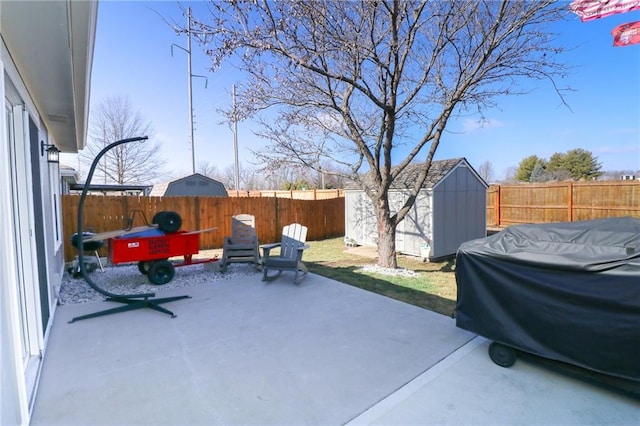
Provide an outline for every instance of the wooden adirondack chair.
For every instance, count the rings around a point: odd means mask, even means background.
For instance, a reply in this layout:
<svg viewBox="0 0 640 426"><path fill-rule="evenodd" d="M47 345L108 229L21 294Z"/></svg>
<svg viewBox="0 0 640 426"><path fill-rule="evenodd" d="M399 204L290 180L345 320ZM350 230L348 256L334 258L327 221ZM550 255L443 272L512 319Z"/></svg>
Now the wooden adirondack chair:
<svg viewBox="0 0 640 426"><path fill-rule="evenodd" d="M263 245L263 281L270 281L280 276L283 271L295 271L294 282L299 285L309 271L302 261L303 251L310 246L305 244L307 232L307 227L295 223L285 226L283 229L281 243ZM276 247L280 247L280 254L272 256L269 251ZM269 270L274 270L279 271L274 275L269 275Z"/></svg>
<svg viewBox="0 0 640 426"><path fill-rule="evenodd" d="M255 232L255 216L246 214L234 215L232 221L232 235L224 237L223 248L223 255L220 264L221 271L225 271L229 263L250 262L260 266L260 259L258 239Z"/></svg>

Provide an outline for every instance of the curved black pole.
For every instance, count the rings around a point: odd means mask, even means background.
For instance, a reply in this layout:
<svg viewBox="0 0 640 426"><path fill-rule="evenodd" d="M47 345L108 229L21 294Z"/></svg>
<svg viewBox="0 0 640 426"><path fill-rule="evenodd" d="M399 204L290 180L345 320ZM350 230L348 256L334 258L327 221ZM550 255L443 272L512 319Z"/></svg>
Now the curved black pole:
<svg viewBox="0 0 640 426"><path fill-rule="evenodd" d="M83 215L84 203L88 189L96 167L101 157L109 150L116 146L127 143L147 140L149 136L144 136L120 140L112 143L100 151L94 159L87 177L85 183L78 205L77 220L77 227L78 243L77 243L79 267L82 275L91 288L108 297L116 299L141 298L147 298L154 297L156 293L129 294L120 295L109 292L101 288L91 280L85 268L84 259L83 228L84 228L83 219Z"/></svg>

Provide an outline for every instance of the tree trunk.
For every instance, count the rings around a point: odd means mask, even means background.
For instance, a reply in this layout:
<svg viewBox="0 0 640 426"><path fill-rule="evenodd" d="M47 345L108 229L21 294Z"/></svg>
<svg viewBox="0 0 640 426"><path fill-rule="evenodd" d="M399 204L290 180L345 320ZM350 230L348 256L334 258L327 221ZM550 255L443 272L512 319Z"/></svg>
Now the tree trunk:
<svg viewBox="0 0 640 426"><path fill-rule="evenodd" d="M389 212L379 211L377 216L378 228L378 265L387 268L397 268L395 239L396 225L389 217Z"/></svg>

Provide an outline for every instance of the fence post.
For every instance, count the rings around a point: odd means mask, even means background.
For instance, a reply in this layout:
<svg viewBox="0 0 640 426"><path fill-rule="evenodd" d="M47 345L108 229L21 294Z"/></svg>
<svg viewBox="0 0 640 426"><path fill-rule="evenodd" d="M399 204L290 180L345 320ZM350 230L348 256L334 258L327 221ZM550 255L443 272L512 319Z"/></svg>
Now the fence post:
<svg viewBox="0 0 640 426"><path fill-rule="evenodd" d="M278 237L279 225L280 218L279 217L279 200L277 196L274 199L275 212L274 215L275 218L274 241L277 241Z"/></svg>
<svg viewBox="0 0 640 426"><path fill-rule="evenodd" d="M500 209L500 204L501 186L497 184L494 202L494 210L495 222L496 226L500 227L500 216L501 218Z"/></svg>
<svg viewBox="0 0 640 426"><path fill-rule="evenodd" d="M194 220L195 224L195 229L198 230L203 229L201 228L200 217L200 197L195 195L194 200L194 209L193 209L195 216Z"/></svg>
<svg viewBox="0 0 640 426"><path fill-rule="evenodd" d="M568 209L568 222L572 222L573 220L573 184L572 182L568 182L567 191L568 189L568 203L567 201Z"/></svg>

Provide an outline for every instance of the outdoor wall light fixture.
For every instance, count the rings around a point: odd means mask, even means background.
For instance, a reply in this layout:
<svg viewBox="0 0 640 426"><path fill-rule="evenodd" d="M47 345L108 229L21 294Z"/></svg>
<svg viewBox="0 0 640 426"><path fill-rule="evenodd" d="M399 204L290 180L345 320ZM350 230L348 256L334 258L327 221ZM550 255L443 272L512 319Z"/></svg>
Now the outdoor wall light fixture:
<svg viewBox="0 0 640 426"><path fill-rule="evenodd" d="M41 156L44 156L45 150L47 154L47 162L50 163L59 163L59 154L60 152L55 145L51 144L51 145L47 144L43 141L41 141Z"/></svg>

